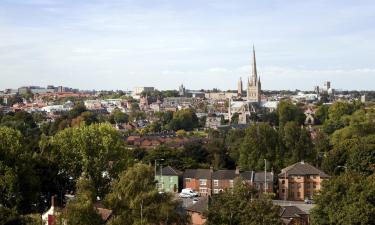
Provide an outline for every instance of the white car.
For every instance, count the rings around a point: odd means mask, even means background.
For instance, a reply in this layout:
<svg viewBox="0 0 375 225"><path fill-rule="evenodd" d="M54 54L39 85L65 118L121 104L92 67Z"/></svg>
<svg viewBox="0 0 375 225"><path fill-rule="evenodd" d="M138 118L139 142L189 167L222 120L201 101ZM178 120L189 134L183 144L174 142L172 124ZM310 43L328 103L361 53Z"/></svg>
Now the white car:
<svg viewBox="0 0 375 225"><path fill-rule="evenodd" d="M185 188L187 189L182 189L181 193L178 195L183 198L196 197L198 196L198 193L189 188Z"/></svg>

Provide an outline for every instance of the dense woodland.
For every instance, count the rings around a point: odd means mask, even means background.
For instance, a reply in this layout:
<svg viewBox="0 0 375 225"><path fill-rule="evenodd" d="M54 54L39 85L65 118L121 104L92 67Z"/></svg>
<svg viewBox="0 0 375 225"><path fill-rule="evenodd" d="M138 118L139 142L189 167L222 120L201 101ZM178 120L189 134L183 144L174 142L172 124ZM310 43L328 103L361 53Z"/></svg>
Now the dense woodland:
<svg viewBox="0 0 375 225"><path fill-rule="evenodd" d="M304 160L333 176L324 185L322 192L313 198L317 205L311 215L313 224L372 224L375 217L375 108L358 103L336 102L330 106L326 105L319 106L316 115L318 124L312 128L303 126L304 118L302 106L295 105L288 101L284 101L279 104L277 111L258 117L254 116L252 125L244 130L234 129L227 132L221 131L208 131L208 143L193 142L177 149L161 146L151 150L131 149L126 146L124 136L130 134L117 131L111 124L127 122L147 117L135 104L132 111L128 114L116 111L110 115L96 114L86 110L82 104L77 103L74 109L52 122L44 122L45 115L38 113L31 114L21 111L0 116L0 224L41 224L33 215L39 215L49 207L51 195L57 195L60 204L64 203L63 195L69 193L77 195L75 200L68 203L61 219L66 219L71 224L99 224L97 214L92 206L98 198L114 211L113 224L186 224L189 219L178 211L179 206L169 194L160 195L155 189L153 170L150 164L156 159L165 158L164 163L182 170L189 168L208 168L212 166L216 169L226 168L232 169L238 166L243 170L262 170L266 158L268 170L277 173L283 168L299 161ZM258 220L260 215L263 219L267 218L267 224L279 224L277 207L272 206L268 196L262 196L240 182L236 182L234 193L223 193L214 198L206 214L209 224L227 224L228 218L236 218L236 224L258 224L249 222ZM171 130L179 131L180 135L193 135L188 132L205 124L195 116L194 110L182 110L174 113L168 112L155 114L158 120L138 133L144 133ZM141 222L139 217L140 203L145 213Z"/></svg>

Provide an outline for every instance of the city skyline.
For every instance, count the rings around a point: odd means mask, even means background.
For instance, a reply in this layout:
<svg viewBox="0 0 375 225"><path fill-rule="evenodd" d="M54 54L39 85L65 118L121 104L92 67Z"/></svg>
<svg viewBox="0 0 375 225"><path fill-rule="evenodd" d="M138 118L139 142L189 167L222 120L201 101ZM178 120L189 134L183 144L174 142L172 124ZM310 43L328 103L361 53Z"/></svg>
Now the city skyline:
<svg viewBox="0 0 375 225"><path fill-rule="evenodd" d="M314 85L321 85L326 80L331 80L333 88L346 89L371 90L375 81L375 67L372 62L375 57L375 33L371 23L374 19L375 4L370 1L305 1L291 1L287 3L275 0L266 2L246 1L227 2L223 1L151 1L82 1L32 0L5 0L0 3L0 28L2 32L0 39L0 89L11 88L28 85L46 86L50 84L67 86L82 89L130 90L135 86L153 86L159 89L176 89L182 83L189 89L236 89L237 80L241 77L245 81L251 71L251 51L254 43L257 54L258 72L265 90L295 89L312 90Z"/></svg>

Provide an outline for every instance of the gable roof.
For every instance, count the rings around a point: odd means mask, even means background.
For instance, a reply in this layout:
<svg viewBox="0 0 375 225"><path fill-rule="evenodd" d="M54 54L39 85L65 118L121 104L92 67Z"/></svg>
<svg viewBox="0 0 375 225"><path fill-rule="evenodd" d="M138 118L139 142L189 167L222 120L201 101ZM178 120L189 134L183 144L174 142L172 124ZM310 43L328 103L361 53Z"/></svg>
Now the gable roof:
<svg viewBox="0 0 375 225"><path fill-rule="evenodd" d="M285 176L285 172L287 176L292 175L318 175L322 178L328 178L329 176L329 175L309 164L302 161L303 162L299 162L292 165L283 169L279 175L279 177L281 177Z"/></svg>
<svg viewBox="0 0 375 225"><path fill-rule="evenodd" d="M165 176L178 176L182 175L182 172L170 166L167 166L162 168L162 175ZM161 175L160 170L160 168L157 172L158 177L159 176Z"/></svg>
<svg viewBox="0 0 375 225"><path fill-rule="evenodd" d="M254 182L264 182L265 180L265 178L264 180L265 176L264 172L255 172L254 178ZM268 182L273 182L273 173L271 172L266 172L266 178Z"/></svg>
<svg viewBox="0 0 375 225"><path fill-rule="evenodd" d="M186 178L206 179L211 179L211 170L209 169L189 169L185 170L183 177Z"/></svg>
<svg viewBox="0 0 375 225"><path fill-rule="evenodd" d="M299 207L293 206L283 206L280 208L280 212L279 215L283 218L298 218L302 216L300 215L307 215L309 214L305 212L298 208Z"/></svg>
<svg viewBox="0 0 375 225"><path fill-rule="evenodd" d="M198 200L199 201L187 207L186 210L189 211L193 212L202 213L207 210L208 206L208 197L202 197Z"/></svg>

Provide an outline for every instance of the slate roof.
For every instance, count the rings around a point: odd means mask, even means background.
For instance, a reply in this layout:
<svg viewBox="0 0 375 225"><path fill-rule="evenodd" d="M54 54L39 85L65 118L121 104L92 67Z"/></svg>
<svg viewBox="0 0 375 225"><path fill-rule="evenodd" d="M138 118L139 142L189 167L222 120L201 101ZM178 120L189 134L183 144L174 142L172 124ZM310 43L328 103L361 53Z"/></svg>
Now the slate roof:
<svg viewBox="0 0 375 225"><path fill-rule="evenodd" d="M162 168L162 172L163 176L179 176L183 174L182 172L170 166L167 166ZM158 177L159 176L161 175L160 172L160 168L157 172Z"/></svg>
<svg viewBox="0 0 375 225"><path fill-rule="evenodd" d="M293 206L283 206L280 208L280 212L279 215L283 218L297 218L302 216L300 215L305 215L309 214L305 212L298 208L299 207Z"/></svg>
<svg viewBox="0 0 375 225"><path fill-rule="evenodd" d="M329 175L309 164L304 162L299 162L283 169L279 175L279 177L284 177L286 172L286 174L287 176L292 175L318 175L323 178L328 178L329 176Z"/></svg>
<svg viewBox="0 0 375 225"><path fill-rule="evenodd" d="M210 169L189 169L185 170L183 177L186 178L204 179L211 179L211 173Z"/></svg>
<svg viewBox="0 0 375 225"><path fill-rule="evenodd" d="M212 179L219 180L232 180L236 177L240 175L238 173L237 175L235 170L218 170L214 172L213 171L212 178Z"/></svg>
<svg viewBox="0 0 375 225"><path fill-rule="evenodd" d="M193 212L202 213L206 210L207 210L208 206L208 197L202 197L198 200L199 201L187 207L186 210L189 211Z"/></svg>
<svg viewBox="0 0 375 225"><path fill-rule="evenodd" d="M264 172L255 172L254 178L254 182L264 182L264 178L265 178ZM273 173L271 172L266 172L266 177L268 182L273 182Z"/></svg>

